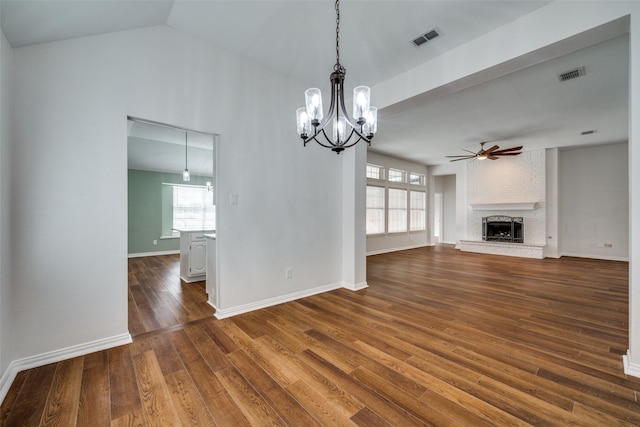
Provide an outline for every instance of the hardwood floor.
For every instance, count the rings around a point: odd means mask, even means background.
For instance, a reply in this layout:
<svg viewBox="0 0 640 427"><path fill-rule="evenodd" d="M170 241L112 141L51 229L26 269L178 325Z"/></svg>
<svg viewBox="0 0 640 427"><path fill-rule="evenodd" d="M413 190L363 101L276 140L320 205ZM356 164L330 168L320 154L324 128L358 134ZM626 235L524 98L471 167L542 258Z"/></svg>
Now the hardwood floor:
<svg viewBox="0 0 640 427"><path fill-rule="evenodd" d="M158 425L240 426L244 425L477 426L595 426L640 425L639 379L624 376L621 357L628 343L628 263L571 258L535 260L463 253L445 245L368 257L368 289L357 292L338 290L223 320L174 302L162 288L179 289L164 271L177 268L168 264L151 265L149 273L131 274L132 331L138 331L134 343L19 373L0 409L1 425L123 426ZM191 298L182 287L182 302Z"/></svg>
<svg viewBox="0 0 640 427"><path fill-rule="evenodd" d="M134 338L142 334L163 329L165 330L197 320L212 317L215 311L207 302L207 298L204 281L189 283L185 283L180 280L179 254L162 256L133 258L129 259L128 279L129 287L128 307L129 311L129 332Z"/></svg>

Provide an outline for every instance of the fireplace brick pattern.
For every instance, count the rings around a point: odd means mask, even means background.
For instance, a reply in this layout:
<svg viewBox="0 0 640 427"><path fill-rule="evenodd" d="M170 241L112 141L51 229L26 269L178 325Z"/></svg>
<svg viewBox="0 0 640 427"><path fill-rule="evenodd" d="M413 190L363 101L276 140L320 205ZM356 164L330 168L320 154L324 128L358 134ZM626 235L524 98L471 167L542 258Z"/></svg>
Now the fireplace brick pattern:
<svg viewBox="0 0 640 427"><path fill-rule="evenodd" d="M518 156L501 158L495 161L481 160L467 161L467 196L468 200L467 223L467 240L482 241L482 217L494 215L520 216L524 218L525 229L524 243L532 245L546 245L546 202L545 198L546 178L546 158L544 150L537 150L522 153ZM538 202L534 210L494 210L474 211L470 203L514 203L528 201Z"/></svg>

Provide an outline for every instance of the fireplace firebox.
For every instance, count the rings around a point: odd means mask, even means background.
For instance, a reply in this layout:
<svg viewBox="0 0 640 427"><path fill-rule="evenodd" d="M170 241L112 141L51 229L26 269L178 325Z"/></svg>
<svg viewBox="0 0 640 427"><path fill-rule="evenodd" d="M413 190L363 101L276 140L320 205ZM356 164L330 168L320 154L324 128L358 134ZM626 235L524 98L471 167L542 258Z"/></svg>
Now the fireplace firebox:
<svg viewBox="0 0 640 427"><path fill-rule="evenodd" d="M519 243L524 243L524 228L523 217L499 216L482 217L483 231L482 241L493 241Z"/></svg>

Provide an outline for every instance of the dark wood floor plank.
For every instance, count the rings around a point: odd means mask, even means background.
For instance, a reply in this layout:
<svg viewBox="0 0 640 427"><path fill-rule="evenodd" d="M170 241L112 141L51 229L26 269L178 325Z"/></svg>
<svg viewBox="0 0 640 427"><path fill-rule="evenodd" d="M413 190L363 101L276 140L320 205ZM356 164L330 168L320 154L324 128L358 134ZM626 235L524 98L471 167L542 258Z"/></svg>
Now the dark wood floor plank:
<svg viewBox="0 0 640 427"><path fill-rule="evenodd" d="M142 407L145 418L150 425L166 426L180 425L180 421L176 411L167 385L165 381L159 364L153 351L148 351L144 353L134 356L135 376L138 385Z"/></svg>
<svg viewBox="0 0 640 427"><path fill-rule="evenodd" d="M206 303L205 282L185 283L179 279L179 257L175 255L129 259L129 321L134 343L18 373L0 409L0 425L109 425L113 426L192 425L231 426L276 425L444 426L640 426L640 378L626 377L621 363L628 346L628 263L574 258L534 260L460 252L447 244L367 257L367 288L356 292L340 289L221 320L212 317L214 310Z"/></svg>
<svg viewBox="0 0 640 427"><path fill-rule="evenodd" d="M375 391L363 384L357 379L336 367L335 365L325 360L320 356L309 350L298 354L302 361L329 379L339 387L346 392L357 398L361 401L362 405L369 408L390 423L396 425L408 426L429 425L426 421L420 420L397 405L381 396Z"/></svg>
<svg viewBox="0 0 640 427"><path fill-rule="evenodd" d="M135 412L141 410L141 403L136 380L136 375L129 346L121 346L107 350L109 365L109 372L111 415L112 419L117 419Z"/></svg>
<svg viewBox="0 0 640 427"><path fill-rule="evenodd" d="M296 399L292 396L271 377L245 353L241 351L237 351L229 355L229 356L235 367L253 387L270 405L287 424L292 425L319 426L320 424L300 405Z"/></svg>
<svg viewBox="0 0 640 427"><path fill-rule="evenodd" d="M81 390L84 357L78 357L57 363L56 370L41 422L39 426L57 426L74 425L77 419Z"/></svg>
<svg viewBox="0 0 640 427"><path fill-rule="evenodd" d="M174 406L183 425L204 426L211 426L215 424L212 416L207 408L207 406L194 383L189 375L186 371L178 371L165 376L166 382L174 402Z"/></svg>
<svg viewBox="0 0 640 427"><path fill-rule="evenodd" d="M76 427L107 426L111 423L109 376L109 363L107 353L103 351L90 354L84 357L84 363L79 402L78 415L76 423Z"/></svg>
<svg viewBox="0 0 640 427"><path fill-rule="evenodd" d="M13 405L17 399L21 388L27 378L29 371L21 371L17 373L17 374L0 406L0 425L4 426L8 416L12 409Z"/></svg>
<svg viewBox="0 0 640 427"><path fill-rule="evenodd" d="M205 360L192 341L185 330L171 333L171 339L181 359L209 410L217 425L224 426L228 425L233 426L248 426L249 422L231 398L221 383L220 383L210 365Z"/></svg>
<svg viewBox="0 0 640 427"><path fill-rule="evenodd" d="M47 398L53 382L57 366L57 364L51 364L32 369L28 371L24 383L8 416L4 425L9 426L38 426L43 416L46 405Z"/></svg>
<svg viewBox="0 0 640 427"><path fill-rule="evenodd" d="M219 371L215 374L219 381L222 383L229 394L249 421L251 425L274 425L282 426L287 425L272 407L259 394L246 380L242 375L234 366L230 367Z"/></svg>

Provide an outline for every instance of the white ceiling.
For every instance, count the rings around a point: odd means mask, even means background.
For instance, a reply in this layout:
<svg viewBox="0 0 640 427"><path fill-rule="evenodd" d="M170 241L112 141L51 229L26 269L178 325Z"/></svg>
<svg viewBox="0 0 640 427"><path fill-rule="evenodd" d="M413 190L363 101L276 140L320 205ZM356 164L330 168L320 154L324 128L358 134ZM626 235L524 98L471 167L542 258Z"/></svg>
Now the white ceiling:
<svg viewBox="0 0 640 427"><path fill-rule="evenodd" d="M178 174L186 167L192 175L213 177L215 160L214 153L214 146L216 135L203 133L152 123L128 120L128 169L163 172Z"/></svg>
<svg viewBox="0 0 640 427"><path fill-rule="evenodd" d="M528 149L621 142L627 140L628 100L628 42L622 25L606 37L611 40L541 63L541 56L528 59L535 65L463 90L453 88L426 95L380 110L378 132L371 149L428 164L446 163L445 155L461 154L461 149L476 150L480 141L497 140L501 147L523 145ZM273 68L308 85L328 90L328 77L335 60L335 14L333 2L327 0L251 1L198 0L62 1L0 0L2 30L13 47L156 25L168 25ZM363 84L373 86L550 3L545 1L469 1L393 0L379 1L343 0L341 4L340 58L347 71L347 85ZM410 40L436 26L442 36L418 48L414 47ZM557 74L584 65L586 76L560 84ZM580 136L584 130L598 130L593 135Z"/></svg>

